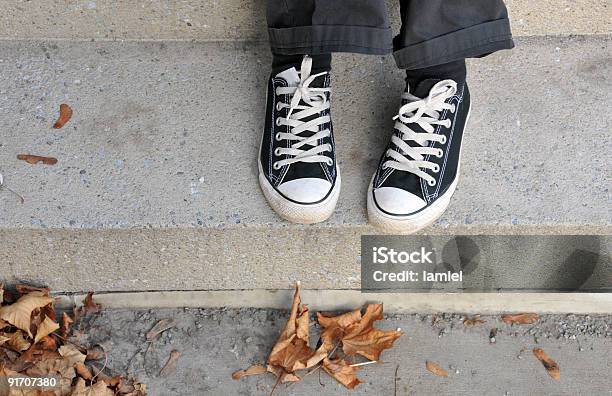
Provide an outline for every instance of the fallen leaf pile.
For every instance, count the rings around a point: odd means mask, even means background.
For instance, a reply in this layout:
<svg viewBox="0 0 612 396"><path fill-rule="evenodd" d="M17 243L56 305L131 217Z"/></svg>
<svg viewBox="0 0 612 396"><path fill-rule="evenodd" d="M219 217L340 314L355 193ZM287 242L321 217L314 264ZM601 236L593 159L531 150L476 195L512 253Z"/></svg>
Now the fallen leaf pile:
<svg viewBox="0 0 612 396"><path fill-rule="evenodd" d="M72 325L89 315L99 312L99 306L93 302L92 293L88 294L82 307L75 309L73 317L64 312L61 321L57 320L54 305L54 298L50 297L48 289L17 285L15 298L5 291L0 283L0 377L17 375L28 377L54 376L60 380L56 388L36 389L11 389L8 396L82 396L112 396L116 395L133 396L146 396L145 386L119 376L111 376L106 373L106 354L100 346L86 348L78 344L78 334L73 334Z"/></svg>
<svg viewBox="0 0 612 396"><path fill-rule="evenodd" d="M327 316L317 313L317 320L322 329L318 347L313 349L310 339L310 323L308 307L301 303L299 281L296 286L289 319L272 350L268 358L267 367L257 364L233 374L231 378L238 379L248 376L271 373L277 377L277 383L297 382L320 368L348 389L353 389L361 383L356 372L366 364L379 362L381 351L391 348L395 342L403 333L395 330L384 331L374 327L374 322L383 319L383 304L368 304L364 313L359 309L336 316ZM356 357L363 357L368 361L356 362Z"/></svg>

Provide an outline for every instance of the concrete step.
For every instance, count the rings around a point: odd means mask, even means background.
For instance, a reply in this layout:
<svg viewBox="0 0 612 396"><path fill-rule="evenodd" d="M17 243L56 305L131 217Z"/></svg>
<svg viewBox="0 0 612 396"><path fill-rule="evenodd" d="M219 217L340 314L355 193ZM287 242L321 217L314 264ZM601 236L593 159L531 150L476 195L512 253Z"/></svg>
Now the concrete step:
<svg viewBox="0 0 612 396"><path fill-rule="evenodd" d="M269 53L265 43L223 42L196 43L178 42L146 43L0 41L0 169L8 186L26 196L23 206L7 191L0 191L0 272L5 281L39 281L59 291L86 291L283 289L299 278L307 289L358 289L360 235L376 232L367 225L364 208L366 186L389 135L402 86L402 73L394 68L392 59L344 54L335 56L333 104L343 188L337 211L327 223L313 226L290 225L279 219L267 206L258 188L256 158L262 126ZM604 111L612 102L610 36L522 38L515 51L503 52L469 64L474 106L465 144L462 181L447 213L427 233L464 234L498 233L609 234L611 229L606 167L610 162L610 119ZM60 160L56 166L30 165L15 159L20 152L54 156ZM51 130L60 102L72 105L75 117L61 130ZM536 275L524 273L525 283Z"/></svg>
<svg viewBox="0 0 612 396"><path fill-rule="evenodd" d="M134 0L128 1L94 0L81 1L49 0L42 2L15 0L4 0L2 4L0 16L0 38L19 39L115 40L194 40L198 41L221 40L266 40L265 19L265 1L219 0ZM610 21L612 10L607 0L506 0L516 36L545 35L573 35L608 34L612 32ZM392 24L397 31L399 24L398 0L388 0L388 8L392 17Z"/></svg>

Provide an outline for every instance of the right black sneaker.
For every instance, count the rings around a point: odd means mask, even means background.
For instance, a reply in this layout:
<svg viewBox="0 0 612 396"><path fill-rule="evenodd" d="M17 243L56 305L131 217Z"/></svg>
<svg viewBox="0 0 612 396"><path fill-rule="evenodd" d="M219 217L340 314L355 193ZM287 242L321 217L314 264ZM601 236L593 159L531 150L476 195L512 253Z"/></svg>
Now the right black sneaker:
<svg viewBox="0 0 612 396"><path fill-rule="evenodd" d="M339 196L341 182L336 162L332 123L330 113L330 100L331 92L329 70L311 75L312 67L312 57L304 56L299 73L294 66L270 78L268 89L266 120L259 156L259 179L262 190L271 207L282 217L291 222L307 224L321 222L329 218L334 210Z"/></svg>
<svg viewBox="0 0 612 396"><path fill-rule="evenodd" d="M391 233L414 233L431 224L442 215L448 206L458 183L461 151L464 129L469 117L470 109L470 94L466 83L452 80L426 79L419 83L412 93L408 87L402 98L402 105L396 118L395 130L369 187L367 199L368 216L371 223L383 231Z"/></svg>

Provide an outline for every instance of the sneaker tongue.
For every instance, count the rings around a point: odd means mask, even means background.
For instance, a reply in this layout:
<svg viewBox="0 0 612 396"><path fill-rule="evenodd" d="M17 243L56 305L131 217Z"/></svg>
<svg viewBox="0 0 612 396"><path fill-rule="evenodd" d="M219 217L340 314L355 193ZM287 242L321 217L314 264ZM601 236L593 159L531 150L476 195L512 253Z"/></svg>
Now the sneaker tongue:
<svg viewBox="0 0 612 396"><path fill-rule="evenodd" d="M281 78L285 80L287 83L289 87L295 87L299 85L300 80L298 72L295 67L292 67L276 75L277 78Z"/></svg>
<svg viewBox="0 0 612 396"><path fill-rule="evenodd" d="M435 79L429 78L431 79L426 79L421 81L417 86L412 93L412 95L422 99L427 97L429 94L434 85L443 80L439 79Z"/></svg>

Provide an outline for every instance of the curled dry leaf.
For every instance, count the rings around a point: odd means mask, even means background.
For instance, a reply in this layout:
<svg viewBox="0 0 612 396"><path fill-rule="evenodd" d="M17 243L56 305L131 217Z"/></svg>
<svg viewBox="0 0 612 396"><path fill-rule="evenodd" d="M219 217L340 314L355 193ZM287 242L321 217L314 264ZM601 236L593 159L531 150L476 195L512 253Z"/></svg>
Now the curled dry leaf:
<svg viewBox="0 0 612 396"><path fill-rule="evenodd" d="M26 350L31 347L31 343L24 337L24 333L21 331L17 331L13 333L0 333L0 337L8 339L5 341L5 345L11 349L16 352L21 352Z"/></svg>
<svg viewBox="0 0 612 396"><path fill-rule="evenodd" d="M472 318L466 317L463 323L466 327L473 327L473 326L486 323L484 320L482 320L480 315L476 315Z"/></svg>
<svg viewBox="0 0 612 396"><path fill-rule="evenodd" d="M162 319L156 323L154 327L146 334L146 340L151 341L155 340L161 333L172 328L176 325L175 321L171 319Z"/></svg>
<svg viewBox="0 0 612 396"><path fill-rule="evenodd" d="M63 127L71 118L73 114L73 111L69 105L65 104L61 104L60 107L60 114L58 119L56 122L53 126L54 129L59 129Z"/></svg>
<svg viewBox="0 0 612 396"><path fill-rule="evenodd" d="M72 318L65 312L63 312L62 315L62 323L61 332L64 336L68 334L70 331L70 327L73 322L74 322Z"/></svg>
<svg viewBox="0 0 612 396"><path fill-rule="evenodd" d="M556 380L560 380L560 369L556 362L549 357L543 350L539 348L533 349L533 353L536 357L544 366L548 373L550 377Z"/></svg>
<svg viewBox="0 0 612 396"><path fill-rule="evenodd" d="M232 374L232 378L235 380L239 380L244 377L248 376L264 374L267 373L267 368L259 364L255 364L244 370L240 370ZM0 346L1 344L1 338L0 340Z"/></svg>
<svg viewBox="0 0 612 396"><path fill-rule="evenodd" d="M448 371L447 371L443 369L436 363L434 362L428 361L427 360L426 365L427 370L439 376L446 377L450 376L449 375Z"/></svg>
<svg viewBox="0 0 612 396"><path fill-rule="evenodd" d="M16 291L18 292L20 296L31 293L32 292L39 292L43 295L45 296L49 296L50 292L50 288L40 287L36 287L28 285L21 284L17 284L15 287Z"/></svg>
<svg viewBox="0 0 612 396"><path fill-rule="evenodd" d="M87 350L86 359L87 360L99 360L105 357L105 352L103 348L99 345L95 345Z"/></svg>
<svg viewBox="0 0 612 396"><path fill-rule="evenodd" d="M360 355L370 360L378 361L383 350L391 348L395 341L404 333L395 330L387 331L380 330L374 327L374 322L383 318L383 308L382 304L369 304L363 316L361 316L360 310L353 311L336 317L326 317L318 315L319 324L324 328L322 335L323 344L327 349L337 341L341 341L344 353L351 356L356 355Z"/></svg>
<svg viewBox="0 0 612 396"><path fill-rule="evenodd" d="M281 377L286 379L291 378L283 374L287 373L293 373L297 370L309 368L317 364L311 362L310 359L314 354L314 350L309 347L309 311L307 307L301 304L300 291L300 285L297 281L295 289L290 316L282 332L272 350L268 359L269 371L278 376L276 368L280 368L282 371Z"/></svg>
<svg viewBox="0 0 612 396"><path fill-rule="evenodd" d="M163 376L171 373L175 372L180 354L177 350L172 350L168 359L166 363L162 369L161 369L159 374Z"/></svg>
<svg viewBox="0 0 612 396"><path fill-rule="evenodd" d="M359 368L351 366L348 362L342 359L331 360L326 357L323 361L323 369L331 376L344 386L349 389L353 389L362 382L361 381L356 374Z"/></svg>
<svg viewBox="0 0 612 396"><path fill-rule="evenodd" d="M49 318L50 317L45 316L44 320L38 325L35 338L33 343L37 343L50 334L55 331L60 327L58 323Z"/></svg>
<svg viewBox="0 0 612 396"><path fill-rule="evenodd" d="M58 351L61 356L73 366L77 363L84 363L86 359L86 355L82 353L78 348L71 344L67 344L60 347Z"/></svg>
<svg viewBox="0 0 612 396"><path fill-rule="evenodd" d="M56 158L50 157L39 156L27 154L21 154L17 155L17 160L22 160L34 165L40 162L46 165L55 165L58 161Z"/></svg>
<svg viewBox="0 0 612 396"><path fill-rule="evenodd" d="M78 375L82 378L89 381L93 378L93 376L90 369L85 364L80 362L76 362L74 366L75 371L77 375Z"/></svg>
<svg viewBox="0 0 612 396"><path fill-rule="evenodd" d="M100 312L100 305L95 303L93 300L93 292L89 292L83 301L83 306L85 310L85 314L93 313L97 313Z"/></svg>
<svg viewBox="0 0 612 396"><path fill-rule="evenodd" d="M28 337L32 337L30 330L31 316L33 311L37 309L53 303L54 302L53 298L44 295L43 293L35 291L21 297L14 304L1 307L0 310L0 318L6 321L27 333Z"/></svg>
<svg viewBox="0 0 612 396"><path fill-rule="evenodd" d="M72 396L114 396L114 392L107 387L103 381L97 382L90 386L88 386L85 380L80 377L76 384L73 388L70 394Z"/></svg>
<svg viewBox="0 0 612 396"><path fill-rule="evenodd" d="M511 314L502 315L502 321L509 325L514 324L533 324L539 320L539 316L534 313L521 313L523 314L509 315Z"/></svg>

